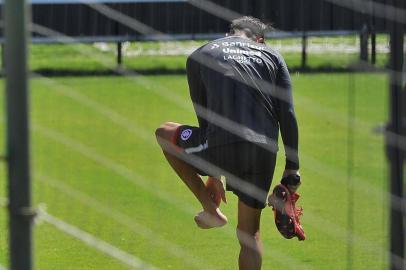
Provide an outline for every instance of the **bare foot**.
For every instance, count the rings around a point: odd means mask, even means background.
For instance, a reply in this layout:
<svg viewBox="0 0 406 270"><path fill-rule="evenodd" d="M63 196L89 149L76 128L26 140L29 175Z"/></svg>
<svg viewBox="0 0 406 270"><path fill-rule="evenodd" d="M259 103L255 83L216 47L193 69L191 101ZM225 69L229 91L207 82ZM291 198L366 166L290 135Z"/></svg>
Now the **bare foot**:
<svg viewBox="0 0 406 270"><path fill-rule="evenodd" d="M202 229L207 229L224 226L228 221L226 216L221 212L219 208L216 208L214 213L211 213L205 210L202 211L197 214L194 219L198 227Z"/></svg>

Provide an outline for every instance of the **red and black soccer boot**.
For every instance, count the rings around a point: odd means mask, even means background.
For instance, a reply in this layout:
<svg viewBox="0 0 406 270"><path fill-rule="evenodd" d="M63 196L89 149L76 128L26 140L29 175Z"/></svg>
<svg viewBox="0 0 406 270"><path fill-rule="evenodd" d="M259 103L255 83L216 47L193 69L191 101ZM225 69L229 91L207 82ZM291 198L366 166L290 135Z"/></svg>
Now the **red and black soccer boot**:
<svg viewBox="0 0 406 270"><path fill-rule="evenodd" d="M298 237L298 240L301 241L305 240L305 234L303 228L300 223L300 216L302 215L303 209L301 208L296 208L296 203L300 196L295 192L285 186L293 187L295 191L300 184L300 176L289 176L282 179L281 184L277 185L274 189L272 193L268 198L269 207L271 205L274 213L276 227L283 237L290 239L294 237ZM293 177L297 177L299 181L293 180L298 182L295 185L291 183Z"/></svg>

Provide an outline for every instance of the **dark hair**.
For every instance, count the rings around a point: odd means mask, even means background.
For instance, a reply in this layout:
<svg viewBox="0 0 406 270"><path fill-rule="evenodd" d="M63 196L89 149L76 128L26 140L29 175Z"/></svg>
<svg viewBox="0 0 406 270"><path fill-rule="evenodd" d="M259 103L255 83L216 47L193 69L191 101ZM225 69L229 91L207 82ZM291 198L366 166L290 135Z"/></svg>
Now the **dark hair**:
<svg viewBox="0 0 406 270"><path fill-rule="evenodd" d="M230 26L230 34L235 34L236 30L241 31L242 31L248 36L246 37L252 38L256 36L258 37L262 37L263 38L265 34L265 32L273 30L271 24L266 24L259 20L259 19L249 16L245 16L233 20Z"/></svg>

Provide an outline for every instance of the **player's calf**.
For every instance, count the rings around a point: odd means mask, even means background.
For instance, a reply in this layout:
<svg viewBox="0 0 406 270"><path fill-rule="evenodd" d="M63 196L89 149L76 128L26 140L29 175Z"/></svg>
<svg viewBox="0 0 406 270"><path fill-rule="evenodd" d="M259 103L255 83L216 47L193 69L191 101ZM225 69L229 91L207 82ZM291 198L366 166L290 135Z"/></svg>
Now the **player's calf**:
<svg viewBox="0 0 406 270"><path fill-rule="evenodd" d="M252 233L237 228L237 237L239 241L240 245L239 266L239 270L260 270L262 263L262 258L263 250L259 231Z"/></svg>

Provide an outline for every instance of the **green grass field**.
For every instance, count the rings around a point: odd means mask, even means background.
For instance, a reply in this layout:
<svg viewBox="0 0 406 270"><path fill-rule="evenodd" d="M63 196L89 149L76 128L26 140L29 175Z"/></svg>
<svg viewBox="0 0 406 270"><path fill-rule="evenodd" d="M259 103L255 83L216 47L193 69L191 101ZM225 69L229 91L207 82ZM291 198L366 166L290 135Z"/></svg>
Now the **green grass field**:
<svg viewBox="0 0 406 270"><path fill-rule="evenodd" d="M195 125L196 121L189 99L186 80L183 76L97 77L36 78L31 81L32 165L34 205L46 208L49 213L161 269L237 269L238 243L235 236L236 214L236 197L228 193L228 204L222 207L230 221L226 228L202 232L194 226L193 215L201 209L191 195L165 162L154 138L154 130L161 123L168 120ZM301 172L304 180L301 203L305 209L303 221L308 237L302 244L294 240L284 240L275 229L270 208L263 211L262 228L265 252L263 269L342 269L347 265L349 190L347 181L348 87L353 79L356 108L354 123L355 145L354 175L350 186L354 192L353 269L383 269L387 264L386 248L387 244L386 162L383 149L383 137L372 133L372 129L386 121L387 91L387 77L380 74L313 74L293 73L296 107L300 128ZM75 239L42 220L35 227L35 264L37 269L126 269L124 265ZM115 68L114 53L100 51L89 45L33 45L31 49L31 68L35 71L47 70L74 71L97 74ZM185 56L138 56L124 58L124 67L134 70L184 70ZM357 58L357 54L326 54L309 55L309 68L323 67L345 68ZM6 212L3 208L0 212L0 265L7 265L7 223ZM327 40L315 38L312 43L354 44L355 38L335 38ZM294 68L300 66L300 53L284 54L288 65ZM0 197L6 197L5 169L1 167ZM283 168L283 152L281 150L274 183L277 183ZM378 67L384 67L388 58L385 54L378 54ZM143 49L157 49L157 43L143 43ZM282 45L294 45L299 40L283 40ZM0 134L3 138L1 148L4 153L4 120ZM378 37L378 43L386 43L385 37Z"/></svg>
<svg viewBox="0 0 406 270"><path fill-rule="evenodd" d="M236 216L236 196L227 193L229 203L221 207L230 220L226 228L204 231L200 230L194 225L193 216L201 208L166 163L154 139L154 130L161 123L168 120L195 125L196 121L188 95L185 76L148 76L143 77L110 77L34 78L31 83L32 161L34 201L35 206L43 204L49 213L161 269L237 269L238 243L235 236ZM355 159L352 183L354 194L353 262L355 269L384 269L387 264L387 204L384 192L387 188L386 165L382 135L373 134L372 129L387 120L387 77L380 74L292 74L296 107L300 129L301 172L303 179L300 204L305 208L303 223L309 239L304 242L283 239L275 229L271 209L265 209L261 225L265 251L263 269L344 269L347 263L348 227L347 142L348 124L347 119L349 84L353 79L356 99L355 126ZM124 265L58 230L47 222L39 222L35 228L35 269L127 269ZM7 265L6 230L6 210L0 209L0 265ZM273 186L277 183L283 168L283 151L281 149ZM2 166L0 189L0 197L5 197L5 172ZM4 122L0 134L4 143Z"/></svg>

